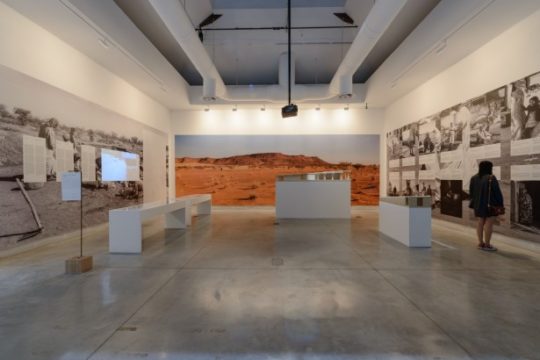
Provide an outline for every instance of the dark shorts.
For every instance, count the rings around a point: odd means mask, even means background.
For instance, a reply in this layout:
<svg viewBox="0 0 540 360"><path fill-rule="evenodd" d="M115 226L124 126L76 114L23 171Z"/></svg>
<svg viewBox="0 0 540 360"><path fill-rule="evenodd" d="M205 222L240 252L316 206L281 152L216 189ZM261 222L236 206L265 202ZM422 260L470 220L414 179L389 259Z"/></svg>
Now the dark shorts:
<svg viewBox="0 0 540 360"><path fill-rule="evenodd" d="M476 217L481 218L496 217L492 215L490 216L488 211L487 206L486 208L476 209L474 211Z"/></svg>

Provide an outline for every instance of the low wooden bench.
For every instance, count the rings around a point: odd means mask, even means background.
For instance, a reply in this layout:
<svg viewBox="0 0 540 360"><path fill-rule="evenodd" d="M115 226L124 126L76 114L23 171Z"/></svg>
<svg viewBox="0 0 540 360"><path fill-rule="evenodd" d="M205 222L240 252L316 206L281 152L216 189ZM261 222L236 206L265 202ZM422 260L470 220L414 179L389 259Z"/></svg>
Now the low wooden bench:
<svg viewBox="0 0 540 360"><path fill-rule="evenodd" d="M167 201L149 203L111 210L109 212L109 253L142 253L142 225L144 221L161 215L165 215L165 228L178 229L184 229L191 225L192 212L192 208L196 207L198 215L211 214L211 194L199 194L179 197L173 200Z"/></svg>

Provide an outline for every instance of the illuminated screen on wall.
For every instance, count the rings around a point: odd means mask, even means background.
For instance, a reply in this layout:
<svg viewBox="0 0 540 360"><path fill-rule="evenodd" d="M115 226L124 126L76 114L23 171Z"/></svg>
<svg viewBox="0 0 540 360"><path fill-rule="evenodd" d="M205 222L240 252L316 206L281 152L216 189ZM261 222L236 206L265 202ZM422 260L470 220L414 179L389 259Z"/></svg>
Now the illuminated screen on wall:
<svg viewBox="0 0 540 360"><path fill-rule="evenodd" d="M102 175L102 181L140 181L140 160L137 154L106 149L101 149Z"/></svg>

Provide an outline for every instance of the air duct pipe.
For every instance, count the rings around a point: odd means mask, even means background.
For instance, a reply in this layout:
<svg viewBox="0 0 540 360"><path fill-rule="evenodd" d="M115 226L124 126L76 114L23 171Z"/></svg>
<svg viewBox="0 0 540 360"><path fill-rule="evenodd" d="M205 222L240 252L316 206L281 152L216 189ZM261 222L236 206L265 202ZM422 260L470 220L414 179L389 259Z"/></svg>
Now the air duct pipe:
<svg viewBox="0 0 540 360"><path fill-rule="evenodd" d="M407 0L377 0L366 18L343 60L335 74L330 84L330 93L341 96L350 97L353 93L353 76L356 71L365 60L373 48L399 13L405 4Z"/></svg>
<svg viewBox="0 0 540 360"><path fill-rule="evenodd" d="M227 89L220 75L196 33L190 20L181 4L179 0L148 0L150 4L160 17L171 34L182 48L190 60L194 65L203 78L203 92L202 96L205 101L217 99L215 97L226 97Z"/></svg>

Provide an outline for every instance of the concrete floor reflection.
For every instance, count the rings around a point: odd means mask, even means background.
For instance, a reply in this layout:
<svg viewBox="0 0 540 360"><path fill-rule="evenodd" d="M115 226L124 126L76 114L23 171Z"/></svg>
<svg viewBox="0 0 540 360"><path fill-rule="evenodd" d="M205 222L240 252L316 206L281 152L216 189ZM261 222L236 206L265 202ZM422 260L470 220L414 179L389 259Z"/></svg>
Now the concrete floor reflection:
<svg viewBox="0 0 540 360"><path fill-rule="evenodd" d="M499 253L485 253L475 249L473 230L465 232L435 224L433 248L411 250L377 232L377 211L356 210L352 221L282 221L276 225L271 210L218 210L210 217L198 217L190 231L164 231L159 221L146 224L143 255L111 255L107 253L106 229L90 231L86 242L88 250L95 258L95 271L79 276L63 275L63 260L77 252L76 239L69 239L0 261L0 358L7 359L258 359L411 359L540 359L540 260L536 253L501 244Z"/></svg>

